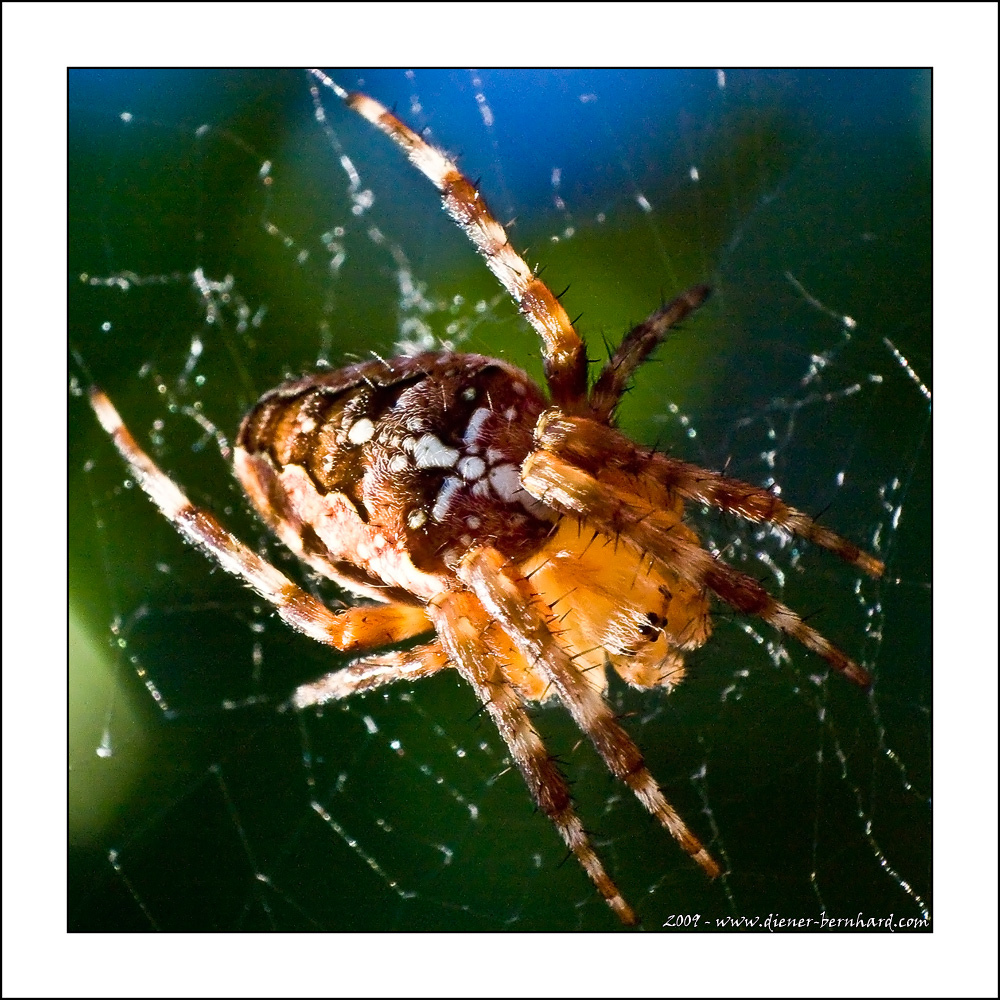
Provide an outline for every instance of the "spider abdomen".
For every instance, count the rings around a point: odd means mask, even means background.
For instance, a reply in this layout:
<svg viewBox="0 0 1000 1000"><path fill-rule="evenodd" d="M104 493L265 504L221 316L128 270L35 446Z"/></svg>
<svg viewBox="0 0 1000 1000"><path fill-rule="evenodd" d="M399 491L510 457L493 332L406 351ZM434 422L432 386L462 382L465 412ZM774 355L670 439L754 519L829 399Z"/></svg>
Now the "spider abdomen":
<svg viewBox="0 0 1000 1000"><path fill-rule="evenodd" d="M442 353L360 363L336 372L315 374L288 382L264 395L243 421L237 440L236 473L253 504L286 544L319 571L369 596L400 598L403 590L426 601L441 591L456 557L475 543L489 544L515 559L536 547L552 527L545 508L520 487L520 464L531 449L533 428L547 401L525 373L501 361L476 355Z"/></svg>

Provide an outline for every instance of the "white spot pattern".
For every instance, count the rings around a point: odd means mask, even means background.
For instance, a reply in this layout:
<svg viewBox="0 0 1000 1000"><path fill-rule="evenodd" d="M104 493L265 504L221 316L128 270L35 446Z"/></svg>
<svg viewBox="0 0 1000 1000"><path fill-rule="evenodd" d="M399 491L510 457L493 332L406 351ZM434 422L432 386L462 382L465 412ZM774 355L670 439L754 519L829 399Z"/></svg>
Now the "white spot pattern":
<svg viewBox="0 0 1000 1000"><path fill-rule="evenodd" d="M476 456L466 456L457 462L457 469L461 476L467 481L476 480L482 477L486 469L485 462L480 458Z"/></svg>
<svg viewBox="0 0 1000 1000"><path fill-rule="evenodd" d="M492 467L488 477L490 484L500 498L508 502L514 502L522 488L518 469L512 464L506 463Z"/></svg>
<svg viewBox="0 0 1000 1000"><path fill-rule="evenodd" d="M468 423L463 439L466 444L476 443L484 423L491 415L491 410L481 407L473 411Z"/></svg>
<svg viewBox="0 0 1000 1000"><path fill-rule="evenodd" d="M436 499L431 515L434 520L441 522L449 510L454 494L464 486L463 481L455 477L446 477Z"/></svg>
<svg viewBox="0 0 1000 1000"><path fill-rule="evenodd" d="M414 459L418 468L452 468L459 458L459 453L456 449L448 447L433 434L424 434L414 443L413 450Z"/></svg>
<svg viewBox="0 0 1000 1000"><path fill-rule="evenodd" d="M373 437L375 428L373 423L370 419L366 417L355 422L349 429L347 433L348 440L353 444L358 445L364 444Z"/></svg>

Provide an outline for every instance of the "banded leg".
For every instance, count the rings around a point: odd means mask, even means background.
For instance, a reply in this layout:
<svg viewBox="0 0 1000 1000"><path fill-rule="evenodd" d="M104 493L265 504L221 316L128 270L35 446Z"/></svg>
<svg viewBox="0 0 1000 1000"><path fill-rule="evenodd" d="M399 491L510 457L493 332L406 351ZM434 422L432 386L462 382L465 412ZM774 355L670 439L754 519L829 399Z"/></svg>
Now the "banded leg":
<svg viewBox="0 0 1000 1000"><path fill-rule="evenodd" d="M583 470L548 452L536 451L524 461L521 480L530 493L560 512L584 518L592 527L609 537L622 539L695 586L707 588L740 612L758 617L779 630L791 636L826 660L832 668L863 688L869 688L872 678L868 672L840 651L789 608L771 596L756 580L740 572L673 530L676 524L638 495L604 485Z"/></svg>
<svg viewBox="0 0 1000 1000"><path fill-rule="evenodd" d="M623 923L629 925L637 923L637 918L605 870L573 808L566 780L552 760L528 716L514 686L504 675L501 667L481 639L491 623L480 602L470 593L452 592L437 600L431 609L442 644L454 666L474 690L499 731L538 806L555 826L559 834L605 900Z"/></svg>
<svg viewBox="0 0 1000 1000"><path fill-rule="evenodd" d="M362 658L315 681L299 686L292 696L291 705L298 710L340 700L398 682L411 682L437 673L451 665L439 643L435 642L406 651L399 651Z"/></svg>
<svg viewBox="0 0 1000 1000"><path fill-rule="evenodd" d="M139 446L104 393L96 387L90 389L90 402L103 428L110 436L138 484L182 536L211 558L225 571L241 580L275 608L279 616L293 628L319 642L343 651L358 650L386 645L430 631L431 624L423 607L397 603L350 609L335 614L225 529L212 513L194 506L181 490Z"/></svg>
<svg viewBox="0 0 1000 1000"><path fill-rule="evenodd" d="M691 288L651 315L627 334L604 367L589 394L589 409L591 418L604 424L609 420L626 389L629 380L637 369L663 340L669 330L705 302L711 292L707 285L699 285Z"/></svg>
<svg viewBox="0 0 1000 1000"><path fill-rule="evenodd" d="M586 681L554 636L551 611L528 580L514 570L500 553L491 548L476 548L463 558L458 575L473 591L491 616L495 617L525 658L552 686L578 725L587 735L613 775L628 786L647 810L653 815L687 853L712 877L720 874L719 866L668 802L644 762L641 752L617 720L601 694Z"/></svg>
<svg viewBox="0 0 1000 1000"><path fill-rule="evenodd" d="M461 227L520 310L542 339L546 380L553 400L571 412L586 409L587 361L584 345L559 301L514 249L502 225L492 216L481 194L444 152L431 145L378 102L364 94L347 92L323 73L313 69L313 76L330 89L348 106L393 140L406 154L411 163L432 182L441 194L443 206L451 218Z"/></svg>
<svg viewBox="0 0 1000 1000"><path fill-rule="evenodd" d="M620 432L591 420L550 411L540 418L535 434L537 444L595 475L604 467L610 465L636 477L650 477L686 500L708 505L756 523L768 522L824 548L873 577L880 577L884 571L884 563L848 540L819 524L805 513L786 504L770 491L655 452L644 452Z"/></svg>

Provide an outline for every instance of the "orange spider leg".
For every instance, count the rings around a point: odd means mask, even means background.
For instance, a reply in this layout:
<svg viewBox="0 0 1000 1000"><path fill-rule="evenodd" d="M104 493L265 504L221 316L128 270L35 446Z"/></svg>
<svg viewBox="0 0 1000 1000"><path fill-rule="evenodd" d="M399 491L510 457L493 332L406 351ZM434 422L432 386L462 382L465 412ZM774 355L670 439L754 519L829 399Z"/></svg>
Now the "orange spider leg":
<svg viewBox="0 0 1000 1000"><path fill-rule="evenodd" d="M94 386L90 391L90 402L103 428L111 437L138 484L182 535L216 562L222 569L245 582L258 594L274 606L279 616L293 628L315 640L343 651L364 649L387 645L430 631L432 627L424 607L396 603L349 609L335 614L225 529L212 514L193 505L184 493L149 457L139 446L104 393Z"/></svg>
<svg viewBox="0 0 1000 1000"><path fill-rule="evenodd" d="M584 418L567 416L555 411L549 411L539 419L535 434L536 443L596 476L609 465L638 478L649 477L684 499L714 507L756 523L768 522L830 551L873 577L880 577L884 571L884 563L841 536L819 524L806 514L786 504L770 491L655 452L643 451L617 430Z"/></svg>
<svg viewBox="0 0 1000 1000"><path fill-rule="evenodd" d="M466 234L494 274L542 339L546 380L553 400L571 412L586 409L587 363L585 347L560 302L513 248L503 227L491 214L481 194L444 152L431 145L378 102L364 94L346 92L324 74L314 70L313 75L332 90L348 106L393 140L406 154L411 163L440 190L444 209Z"/></svg>
<svg viewBox="0 0 1000 1000"><path fill-rule="evenodd" d="M500 733L538 806L552 822L570 851L574 854L597 889L624 924L636 924L638 919L605 870L573 808L566 780L550 756L530 720L515 686L507 678L501 665L482 639L492 622L476 597L466 592L450 592L432 602L431 613L438 628L440 640L456 669L473 688Z"/></svg>
<svg viewBox="0 0 1000 1000"><path fill-rule="evenodd" d="M452 665L437 641L406 651L399 651L362 658L347 666L297 688L290 702L298 710L346 698L402 681L413 681L430 676Z"/></svg>
<svg viewBox="0 0 1000 1000"><path fill-rule="evenodd" d="M713 877L720 873L719 866L666 800L657 783L645 765L641 752L617 720L603 697L585 678L556 638L552 612L529 581L509 565L501 553L492 548L481 547L472 550L462 560L457 574L473 591L490 614L495 617L529 664L547 680L579 726L587 735L613 775L629 787L643 805L706 872Z"/></svg>
<svg viewBox="0 0 1000 1000"><path fill-rule="evenodd" d="M676 521L670 520L641 497L623 489L607 487L583 470L547 451L537 451L528 456L522 467L522 482L531 494L562 513L578 516L609 537L622 539L695 586L709 589L740 612L758 617L779 630L791 636L826 660L832 668L865 689L871 685L871 675L839 650L789 608L775 599L754 579L738 571L675 531Z"/></svg>

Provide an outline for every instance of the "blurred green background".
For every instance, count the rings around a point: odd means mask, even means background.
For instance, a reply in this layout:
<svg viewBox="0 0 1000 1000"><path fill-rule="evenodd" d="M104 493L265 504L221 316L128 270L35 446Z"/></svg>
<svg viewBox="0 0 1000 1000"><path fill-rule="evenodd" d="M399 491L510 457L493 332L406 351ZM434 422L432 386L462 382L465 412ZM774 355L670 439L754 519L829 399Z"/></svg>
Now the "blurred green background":
<svg viewBox="0 0 1000 1000"><path fill-rule="evenodd" d="M611 696L673 804L731 871L712 885L605 772L562 711L539 710L536 723L573 781L579 809L617 883L652 931L674 914L918 916L931 902L931 462L929 405L886 341L931 385L930 74L904 71L732 72L598 71L416 72L339 70L338 83L362 87L458 156L530 262L539 262L597 356L655 306L697 280L713 284L713 300L647 364L622 410L622 425L639 440L757 483L777 479L786 498L888 560L886 579L874 584L828 556L719 517L694 515L709 540L876 674L871 696L822 676L821 662L790 643L778 654L770 630L719 610L714 640L690 657L688 680L669 698L612 687ZM72 396L69 421L71 625L70 928L78 930L614 930L617 924L532 803L470 692L451 674L298 717L276 711L293 687L334 667L331 653L290 632L254 597L185 545L135 488L81 396ZM104 387L142 444L201 504L334 605L343 595L301 574L250 515L209 431L231 438L256 396L289 374L393 350L420 330L538 371L536 341L423 180L381 134L324 98L329 131L316 122L307 78L299 71L78 71L70 74L70 334L74 391L92 378Z"/></svg>

